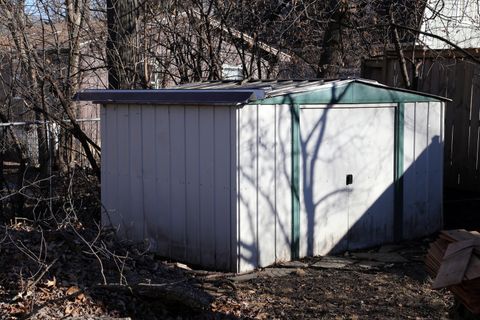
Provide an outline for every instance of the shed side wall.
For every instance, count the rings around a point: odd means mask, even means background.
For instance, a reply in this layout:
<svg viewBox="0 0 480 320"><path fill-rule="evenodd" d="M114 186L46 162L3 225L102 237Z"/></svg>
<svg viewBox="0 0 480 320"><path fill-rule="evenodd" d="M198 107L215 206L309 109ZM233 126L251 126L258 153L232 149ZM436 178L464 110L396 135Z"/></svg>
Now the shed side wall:
<svg viewBox="0 0 480 320"><path fill-rule="evenodd" d="M232 201L232 194L236 194L235 187L235 175L232 175L236 149L230 142L236 140L235 109L230 107L130 105L114 105L103 108L102 131L105 135L102 165L104 173L102 181L102 201L109 214L111 224L119 229L119 235L136 241L147 240L153 249L161 255L190 263L218 269L229 270L233 268L231 255L232 237L231 230L234 223L235 205Z"/></svg>
<svg viewBox="0 0 480 320"><path fill-rule="evenodd" d="M443 172L444 118L444 103L438 102L405 104L404 156L404 227L403 234L405 238L413 238L426 235L438 230L442 227Z"/></svg>
<svg viewBox="0 0 480 320"><path fill-rule="evenodd" d="M267 266L276 262L290 260L291 220L291 188L290 184L291 170L291 118L289 106L261 105L247 105L238 111L238 158L237 177L239 186L238 193L238 243L237 250L239 257L237 271L242 272L251 270L257 267Z"/></svg>

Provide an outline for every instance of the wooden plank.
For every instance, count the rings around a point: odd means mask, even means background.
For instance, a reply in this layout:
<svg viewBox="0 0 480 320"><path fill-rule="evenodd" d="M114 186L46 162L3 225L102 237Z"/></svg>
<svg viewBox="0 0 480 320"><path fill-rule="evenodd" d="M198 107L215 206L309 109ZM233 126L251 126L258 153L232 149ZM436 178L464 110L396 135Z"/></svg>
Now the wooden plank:
<svg viewBox="0 0 480 320"><path fill-rule="evenodd" d="M466 189L475 190L475 176L476 172L475 167L476 158L475 156L477 137L477 129L476 124L478 121L473 119L473 115L476 108L475 104L479 104L479 94L475 92L479 90L475 86L474 80L475 78L473 70L475 70L475 65L468 62L464 62L472 71L469 78L466 78L464 85L468 86L468 100L465 101L466 105L466 117L464 121L464 125L466 128L466 147L465 162L463 163L465 172L464 177L462 180L462 188Z"/></svg>
<svg viewBox="0 0 480 320"><path fill-rule="evenodd" d="M199 106L190 106L185 108L186 152L186 231L187 259L189 263L196 264L201 264L200 232L201 234L200 223L201 219L200 212L200 173L201 169L199 165L199 161L200 153L199 149L201 144L199 133Z"/></svg>
<svg viewBox="0 0 480 320"><path fill-rule="evenodd" d="M170 107L170 139L171 143L170 147L171 153L170 163L171 169L171 231L171 258L179 260L185 260L186 256L186 183L186 156L185 135L186 131L185 122L185 107L181 106Z"/></svg>
<svg viewBox="0 0 480 320"><path fill-rule="evenodd" d="M443 259L450 258L450 257L467 248L472 247L480 246L480 239L473 238L471 239L455 242L449 244L445 251L443 258Z"/></svg>
<svg viewBox="0 0 480 320"><path fill-rule="evenodd" d="M430 59L426 60L430 69L431 70L427 81L431 83L430 93L433 94L440 96L445 96L445 88L446 84L444 76L444 71L443 66L439 63Z"/></svg>
<svg viewBox="0 0 480 320"><path fill-rule="evenodd" d="M470 124L471 128L470 156L469 169L469 175L471 179L471 184L469 187L470 190L478 190L480 186L480 116L480 67L476 66L475 69L475 73L472 80L472 99L471 120Z"/></svg>
<svg viewBox="0 0 480 320"><path fill-rule="evenodd" d="M457 187L457 173L453 165L454 142L456 142L455 135L455 101L446 102L445 119L445 141L444 148L445 156L444 154L445 164L445 185L449 187ZM453 99L455 95L456 82L455 81L455 70L458 64L453 62L453 65L446 65L446 75L447 79L446 92L446 97Z"/></svg>
<svg viewBox="0 0 480 320"><path fill-rule="evenodd" d="M450 241L450 242L457 241L467 240L471 239L475 239L480 236L478 232L474 231L458 230L442 230L440 236L441 237Z"/></svg>
<svg viewBox="0 0 480 320"><path fill-rule="evenodd" d="M476 252L478 253L472 255L471 258L469 265L465 273L465 280L470 281L475 279L480 280L480 257L478 256L480 253ZM479 249L478 245L474 250L479 250ZM480 284L478 284L477 287L480 288Z"/></svg>
<svg viewBox="0 0 480 320"><path fill-rule="evenodd" d="M170 126L169 107L155 107L155 143L157 146L155 150L156 168L156 192L157 198L156 202L157 214L152 221L148 221L151 232L151 237L155 239L157 251L160 255L170 257L170 239L172 231L171 226L172 213L171 198L171 149Z"/></svg>
<svg viewBox="0 0 480 320"><path fill-rule="evenodd" d="M438 289L454 285L459 284L463 281L464 275L469 263L472 254L473 248L469 247L459 252L453 257L448 258L443 260L437 275L433 283L432 288L434 289Z"/></svg>
<svg viewBox="0 0 480 320"><path fill-rule="evenodd" d="M468 131L469 123L468 125L470 95L471 91L470 80L473 75L473 70L464 61L457 67L456 74L457 89L455 93L455 116L454 120L455 132L455 137L453 153L453 166L455 171L457 172L459 184L462 185L464 181L468 181L468 172L466 169L466 164L468 160Z"/></svg>
<svg viewBox="0 0 480 320"><path fill-rule="evenodd" d="M215 267L215 235L214 198L214 172L215 168L214 159L214 107L201 107L199 114L199 141L200 145L199 152L199 167L201 168L199 177L200 181L200 189L199 191L200 197L199 201L200 205L200 216L202 217L200 223L200 234L201 262L204 267Z"/></svg>

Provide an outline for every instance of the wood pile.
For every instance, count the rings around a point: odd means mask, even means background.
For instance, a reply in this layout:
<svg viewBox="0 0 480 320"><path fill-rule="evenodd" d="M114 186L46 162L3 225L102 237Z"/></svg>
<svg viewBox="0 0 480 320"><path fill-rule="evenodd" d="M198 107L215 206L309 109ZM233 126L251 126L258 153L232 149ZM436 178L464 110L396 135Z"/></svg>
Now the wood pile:
<svg viewBox="0 0 480 320"><path fill-rule="evenodd" d="M438 239L431 244L425 260L426 268L430 275L434 278L433 287L435 289L447 288L452 291L461 303L474 314L480 314L480 233L475 231L457 230L441 231Z"/></svg>

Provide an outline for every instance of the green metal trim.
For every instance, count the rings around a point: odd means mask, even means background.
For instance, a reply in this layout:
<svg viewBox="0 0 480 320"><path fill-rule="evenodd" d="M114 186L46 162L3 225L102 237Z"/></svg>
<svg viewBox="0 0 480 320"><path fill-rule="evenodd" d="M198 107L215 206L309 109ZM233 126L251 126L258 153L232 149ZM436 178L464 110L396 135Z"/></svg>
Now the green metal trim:
<svg viewBox="0 0 480 320"><path fill-rule="evenodd" d="M291 259L299 259L299 248L300 226L300 109L298 104L294 104L290 105L291 119L291 191L292 221L291 226Z"/></svg>
<svg viewBox="0 0 480 320"><path fill-rule="evenodd" d="M287 94L255 101L254 104L272 105L277 104L341 104L361 104L384 103L430 102L433 101L442 101L441 99L430 95L425 95L401 89L388 87L362 82L351 81L343 84L321 87L316 90L304 92Z"/></svg>
<svg viewBox="0 0 480 320"><path fill-rule="evenodd" d="M403 213L404 183L404 176L403 178L404 170L404 119L405 107L404 103L399 103L395 110L395 130L394 153L394 231L394 240L397 241L402 240L403 236Z"/></svg>

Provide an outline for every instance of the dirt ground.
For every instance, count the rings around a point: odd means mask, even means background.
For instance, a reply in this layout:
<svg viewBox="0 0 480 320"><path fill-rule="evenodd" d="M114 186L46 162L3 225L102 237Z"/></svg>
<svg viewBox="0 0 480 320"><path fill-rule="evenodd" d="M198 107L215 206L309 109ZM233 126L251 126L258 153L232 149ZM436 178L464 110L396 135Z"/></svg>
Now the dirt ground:
<svg viewBox="0 0 480 320"><path fill-rule="evenodd" d="M59 222L43 224L22 218L0 225L0 319L74 319L78 320L115 319L452 319L461 319L452 294L446 290L436 291L431 289L432 280L425 271L423 262L429 243L435 239L435 235L422 239L353 252L334 257L316 257L263 269L247 274L241 275L195 270L186 265L166 260L148 252L146 245L123 242L117 239L113 230L98 230L91 216L78 212L64 216ZM478 220L477 210L478 196L469 199L448 198L445 207L447 227L474 228ZM86 199L81 206L87 212L96 211L89 207Z"/></svg>
<svg viewBox="0 0 480 320"><path fill-rule="evenodd" d="M448 291L434 291L430 289L431 280L424 270L422 261L429 238L422 241L404 243L399 246L385 247L380 250L387 248L389 252L375 257L377 250L373 250L347 254L339 259L314 258L304 261L309 266L302 268L292 268L289 274L282 276L277 274L272 276L268 268L258 273L258 278L237 283L232 296L220 298L216 305L221 309L239 316L264 319L433 319L447 319L453 306L453 298ZM398 256L405 258L405 262L394 262ZM383 262L363 259L380 258ZM327 260L335 263L318 263ZM341 267L346 260L349 264Z"/></svg>
<svg viewBox="0 0 480 320"><path fill-rule="evenodd" d="M431 280L424 270L422 261L430 239L377 248L368 251L352 252L339 257L315 258L264 269L249 274L237 276L229 274L192 270L186 265L166 261L147 252L140 247L117 242L112 232L97 234L85 230L78 226L61 230L43 230L24 221L2 229L0 249L0 318L5 319L58 319L62 318L85 319L113 319L117 318L148 319L446 319L451 317L454 299L448 291L435 291L430 289Z"/></svg>

